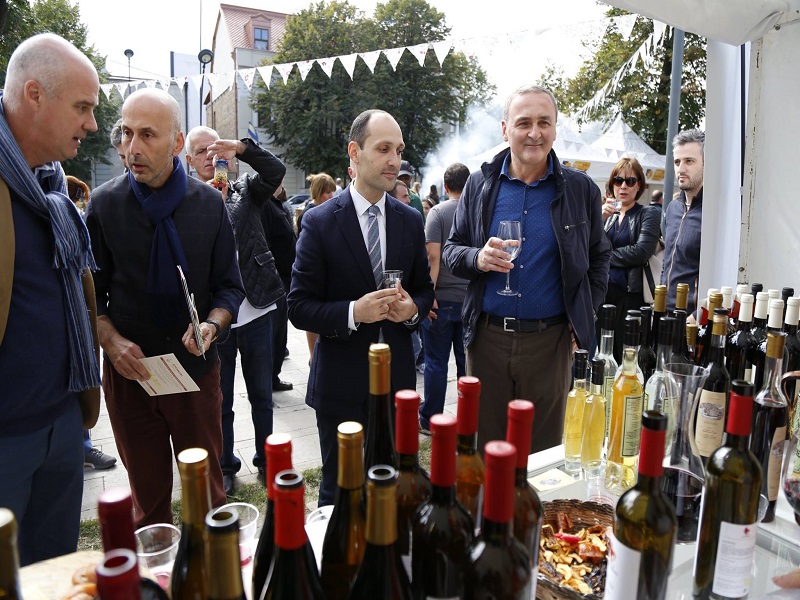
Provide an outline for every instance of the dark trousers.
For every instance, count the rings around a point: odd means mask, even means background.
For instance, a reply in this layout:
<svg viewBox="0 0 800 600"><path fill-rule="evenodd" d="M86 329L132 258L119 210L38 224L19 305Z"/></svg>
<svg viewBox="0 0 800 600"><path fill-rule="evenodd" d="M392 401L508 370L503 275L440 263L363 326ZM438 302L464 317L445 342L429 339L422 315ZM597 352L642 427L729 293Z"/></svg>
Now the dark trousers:
<svg viewBox="0 0 800 600"><path fill-rule="evenodd" d="M273 430L272 367L273 363L272 311L242 326L230 329L230 333L224 341L218 344L220 360L220 384L222 395L221 417L222 425L223 447L220 462L222 472L233 475L241 469L241 462L234 452L234 386L237 351L241 358L241 365L251 409L251 415L255 436L255 452L253 463L255 467L264 469L266 464L264 443Z"/></svg>
<svg viewBox="0 0 800 600"><path fill-rule="evenodd" d="M478 434L478 447L481 452L488 441L506 440L507 404L514 399L525 399L533 402L535 406L531 452L536 452L561 444L566 398L570 388L572 360L571 349L571 334L567 323L556 325L541 332L521 333L504 331L503 327L489 324L482 315L477 321L475 337L467 352L467 374L480 378L482 391L479 409Z"/></svg>
<svg viewBox="0 0 800 600"><path fill-rule="evenodd" d="M424 319L422 326L422 334L425 351L424 394L424 401L420 409L420 423L429 429L429 417L443 412L446 392L449 361L451 346L455 355L457 376L460 377L466 374L463 329L461 314L462 303L438 301L437 319Z"/></svg>
<svg viewBox="0 0 800 600"><path fill-rule="evenodd" d="M77 399L65 411L50 424L34 432L18 436L10 435L0 437L0 505L11 510L18 522L18 547L21 566L73 552L77 549L83 489L83 444L81 435L82 423L80 408Z"/></svg>
<svg viewBox="0 0 800 600"><path fill-rule="evenodd" d="M121 460L127 470L133 498L135 528L154 523L171 523L171 500L173 477L173 452L176 457L183 449L199 447L208 451L210 485L212 506L220 506L226 503L219 462L222 449L220 371L219 362L197 380L199 391L150 397L137 381L125 379L106 359L103 366L103 386L109 415Z"/></svg>
<svg viewBox="0 0 800 600"><path fill-rule="evenodd" d="M283 295L276 303L277 309L271 313L273 318L273 348L272 371L272 380L273 384L277 384L279 380L279 376L281 372L287 346L288 338L288 305L286 295ZM290 288L290 278L282 278L283 284L287 295Z"/></svg>
<svg viewBox="0 0 800 600"><path fill-rule="evenodd" d="M355 421L361 423L366 433L367 419L366 411L345 416L324 414L317 411L316 416L322 462L322 478L320 486L318 502L319 507L334 504L337 486L338 464L338 451L337 430L340 423L347 421Z"/></svg>

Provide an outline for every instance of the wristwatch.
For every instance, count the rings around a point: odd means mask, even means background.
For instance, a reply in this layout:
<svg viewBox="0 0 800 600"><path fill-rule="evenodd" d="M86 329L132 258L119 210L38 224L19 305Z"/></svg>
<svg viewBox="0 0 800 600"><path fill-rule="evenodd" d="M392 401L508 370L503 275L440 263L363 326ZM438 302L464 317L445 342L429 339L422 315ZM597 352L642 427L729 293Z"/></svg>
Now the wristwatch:
<svg viewBox="0 0 800 600"><path fill-rule="evenodd" d="M414 326L419 322L420 318L419 314L419 310L417 308L417 311L414 316L411 319L403 321L404 325L410 326Z"/></svg>
<svg viewBox="0 0 800 600"><path fill-rule="evenodd" d="M219 323L213 320L207 319L206 318L205 323L212 325L215 329L215 333L214 336L211 341L212 341L216 340L219 335L221 328Z"/></svg>

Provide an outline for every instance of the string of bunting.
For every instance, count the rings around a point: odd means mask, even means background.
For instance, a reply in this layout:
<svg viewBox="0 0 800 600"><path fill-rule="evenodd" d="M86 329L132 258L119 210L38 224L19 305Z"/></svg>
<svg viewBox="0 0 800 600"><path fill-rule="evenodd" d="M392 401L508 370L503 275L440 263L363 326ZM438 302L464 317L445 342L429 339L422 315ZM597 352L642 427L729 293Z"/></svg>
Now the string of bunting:
<svg viewBox="0 0 800 600"><path fill-rule="evenodd" d="M287 82L290 75L296 69L303 82L316 63L330 79L336 60L353 79L357 59L361 59L372 74L381 55L387 59L392 69L396 68L404 53L408 52L417 59L421 67L425 67L426 55L432 49L440 67L452 50L462 51L472 59L481 49L491 54L498 51L498 46L504 43L516 49L524 38L534 38L554 31L559 34L570 33L578 38L588 35L601 37L613 22L624 39L628 40L638 15L625 15L580 23L541 28L534 31L529 30L501 35L459 39L450 38L437 42L428 42L416 45L370 51L287 63L273 64L226 72L143 80L138 80L101 84L100 88L109 100L115 91L124 99L130 88L137 89L143 85L151 88L159 86L166 91L174 83L183 94L190 83L199 92L204 76L210 85L212 102L233 86L237 76L250 91L259 76L268 88L276 81ZM662 38L665 26L662 25L661 34Z"/></svg>

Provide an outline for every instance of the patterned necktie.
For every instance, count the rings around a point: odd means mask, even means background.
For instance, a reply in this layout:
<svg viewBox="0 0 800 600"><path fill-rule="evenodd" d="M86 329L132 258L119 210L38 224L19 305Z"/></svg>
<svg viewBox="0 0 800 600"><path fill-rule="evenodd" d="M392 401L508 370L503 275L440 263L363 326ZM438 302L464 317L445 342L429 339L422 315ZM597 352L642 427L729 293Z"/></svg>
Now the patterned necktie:
<svg viewBox="0 0 800 600"><path fill-rule="evenodd" d="M381 289L383 276L382 274L383 270L381 258L381 251L378 224L378 217L380 210L376 205L372 205L368 210L369 216L369 221L367 239L367 247L377 289Z"/></svg>

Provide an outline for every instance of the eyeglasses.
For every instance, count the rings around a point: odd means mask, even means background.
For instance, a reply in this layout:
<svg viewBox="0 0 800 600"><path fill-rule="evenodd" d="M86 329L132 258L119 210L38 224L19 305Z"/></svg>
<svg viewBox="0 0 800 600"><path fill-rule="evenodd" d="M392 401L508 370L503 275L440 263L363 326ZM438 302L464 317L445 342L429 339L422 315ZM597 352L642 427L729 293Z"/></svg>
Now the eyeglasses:
<svg viewBox="0 0 800 600"><path fill-rule="evenodd" d="M613 185L617 187L621 187L624 182L628 187L632 187L638 183L638 178L632 177L625 178L618 176L612 178Z"/></svg>

